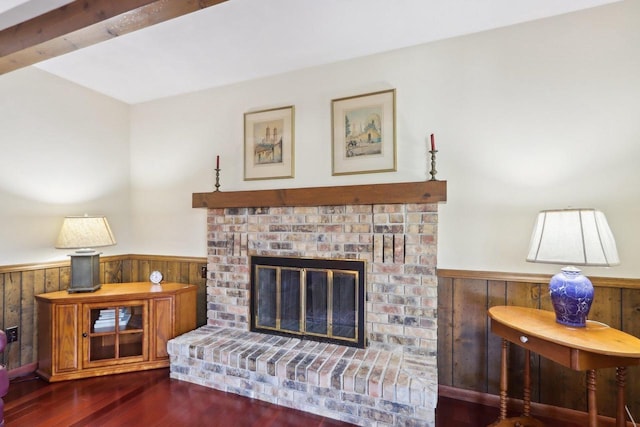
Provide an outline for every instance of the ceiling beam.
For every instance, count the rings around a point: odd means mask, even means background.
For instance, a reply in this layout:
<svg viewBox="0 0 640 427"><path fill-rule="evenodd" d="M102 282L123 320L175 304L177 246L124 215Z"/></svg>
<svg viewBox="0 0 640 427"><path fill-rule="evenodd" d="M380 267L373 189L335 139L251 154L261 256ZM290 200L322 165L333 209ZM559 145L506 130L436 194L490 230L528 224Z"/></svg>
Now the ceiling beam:
<svg viewBox="0 0 640 427"><path fill-rule="evenodd" d="M227 0L78 0L32 19L0 31L0 74L2 74L52 58L174 18L227 1Z"/></svg>

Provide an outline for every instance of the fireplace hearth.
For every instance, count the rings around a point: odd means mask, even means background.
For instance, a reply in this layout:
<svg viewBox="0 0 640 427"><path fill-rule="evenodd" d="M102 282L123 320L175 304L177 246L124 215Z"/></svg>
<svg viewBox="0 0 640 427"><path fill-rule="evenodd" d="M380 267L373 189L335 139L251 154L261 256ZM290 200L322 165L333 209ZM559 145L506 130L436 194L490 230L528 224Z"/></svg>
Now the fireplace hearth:
<svg viewBox="0 0 640 427"><path fill-rule="evenodd" d="M364 348L364 305L365 283L365 261L351 260L315 259L303 258L251 256L251 331L281 335Z"/></svg>

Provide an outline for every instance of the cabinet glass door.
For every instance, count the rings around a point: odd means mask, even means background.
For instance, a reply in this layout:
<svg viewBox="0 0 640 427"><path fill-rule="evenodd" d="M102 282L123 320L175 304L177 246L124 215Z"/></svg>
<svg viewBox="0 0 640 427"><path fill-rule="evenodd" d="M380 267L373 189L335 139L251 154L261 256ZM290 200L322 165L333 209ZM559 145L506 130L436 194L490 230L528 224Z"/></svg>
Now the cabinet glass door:
<svg viewBox="0 0 640 427"><path fill-rule="evenodd" d="M89 343L85 342L85 362L89 365L97 365L108 364L123 358L137 358L141 360L145 358L145 346L144 322L147 317L148 302L144 301L130 301L125 303L103 304L87 304L85 309L87 322L84 326L86 332L82 335Z"/></svg>

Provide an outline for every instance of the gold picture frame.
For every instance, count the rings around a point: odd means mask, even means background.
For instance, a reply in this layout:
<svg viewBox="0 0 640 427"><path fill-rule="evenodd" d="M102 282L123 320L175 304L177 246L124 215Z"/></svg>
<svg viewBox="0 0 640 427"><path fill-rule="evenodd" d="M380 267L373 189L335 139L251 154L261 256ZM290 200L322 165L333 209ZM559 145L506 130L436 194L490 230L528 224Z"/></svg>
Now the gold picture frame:
<svg viewBox="0 0 640 427"><path fill-rule="evenodd" d="M395 99L395 89L381 91L332 100L332 175L343 175L352 174L396 171L396 162Z"/></svg>
<svg viewBox="0 0 640 427"><path fill-rule="evenodd" d="M244 180L294 178L294 121L295 115L294 106L283 107L244 113Z"/></svg>

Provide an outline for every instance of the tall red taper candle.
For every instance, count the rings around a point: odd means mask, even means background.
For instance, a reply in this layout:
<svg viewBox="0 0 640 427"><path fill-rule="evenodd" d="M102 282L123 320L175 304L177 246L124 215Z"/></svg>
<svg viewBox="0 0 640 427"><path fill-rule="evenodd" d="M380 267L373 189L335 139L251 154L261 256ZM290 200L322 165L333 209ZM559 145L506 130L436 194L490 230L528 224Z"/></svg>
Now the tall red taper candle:
<svg viewBox="0 0 640 427"><path fill-rule="evenodd" d="M216 161L216 169L219 169L220 160L220 156L218 155L217 154Z"/></svg>
<svg viewBox="0 0 640 427"><path fill-rule="evenodd" d="M430 136L431 144L431 151L435 151L435 140L433 132Z"/></svg>

